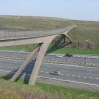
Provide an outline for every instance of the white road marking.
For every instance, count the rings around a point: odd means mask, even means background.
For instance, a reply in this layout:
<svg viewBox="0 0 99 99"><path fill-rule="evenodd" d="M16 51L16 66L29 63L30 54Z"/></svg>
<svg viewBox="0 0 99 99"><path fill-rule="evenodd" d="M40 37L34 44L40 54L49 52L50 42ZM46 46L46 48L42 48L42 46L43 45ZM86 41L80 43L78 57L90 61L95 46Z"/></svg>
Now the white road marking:
<svg viewBox="0 0 99 99"><path fill-rule="evenodd" d="M74 76L76 75L71 75Z"/></svg>
<svg viewBox="0 0 99 99"><path fill-rule="evenodd" d="M4 71L7 72L12 72L10 71Z"/></svg>
<svg viewBox="0 0 99 99"><path fill-rule="evenodd" d="M86 73L92 75L94 74L91 73Z"/></svg>
<svg viewBox="0 0 99 99"><path fill-rule="evenodd" d="M4 70L0 70L1 71L6 71Z"/></svg>
<svg viewBox="0 0 99 99"><path fill-rule="evenodd" d="M93 71L91 70L86 70L89 71Z"/></svg>
<svg viewBox="0 0 99 99"><path fill-rule="evenodd" d="M1 71L8 72L12 72L10 71L0 70Z"/></svg>
<svg viewBox="0 0 99 99"><path fill-rule="evenodd" d="M92 64L95 65L97 64Z"/></svg>
<svg viewBox="0 0 99 99"><path fill-rule="evenodd" d="M87 85L98 86L99 86L99 85L95 84L86 83L82 82L73 81L69 80L66 80L54 78L47 77L39 76L38 77L51 79L61 81L67 81L71 82L76 83Z"/></svg>
<svg viewBox="0 0 99 99"><path fill-rule="evenodd" d="M41 72L43 72L42 70Z"/></svg>
<svg viewBox="0 0 99 99"><path fill-rule="evenodd" d="M41 68L44 69L48 69L46 68Z"/></svg>
<svg viewBox="0 0 99 99"><path fill-rule="evenodd" d="M83 77L86 78L88 77Z"/></svg>
<svg viewBox="0 0 99 99"><path fill-rule="evenodd" d="M64 64L52 64L55 65L61 65L71 67L69 66L74 67L78 67L87 68L90 69L88 68L93 69L99 69L99 68L92 67L88 67L76 65ZM66 67L65 66L65 68L66 68Z"/></svg>
<svg viewBox="0 0 99 99"><path fill-rule="evenodd" d="M70 68L66 67L64 68L68 69Z"/></svg>
<svg viewBox="0 0 99 99"><path fill-rule="evenodd" d="M48 67L50 67L49 65Z"/></svg>
<svg viewBox="0 0 99 99"><path fill-rule="evenodd" d="M94 78L90 77L88 77L92 79Z"/></svg>
<svg viewBox="0 0 99 99"><path fill-rule="evenodd" d="M46 73L48 73L47 71Z"/></svg>
<svg viewBox="0 0 99 99"><path fill-rule="evenodd" d="M65 72L69 72L64 70L63 70Z"/></svg>
<svg viewBox="0 0 99 99"><path fill-rule="evenodd" d="M67 73L66 76L69 76Z"/></svg>
<svg viewBox="0 0 99 99"><path fill-rule="evenodd" d="M99 79L99 78L95 78L98 79Z"/></svg>
<svg viewBox="0 0 99 99"><path fill-rule="evenodd" d="M77 76L80 77L82 76Z"/></svg>

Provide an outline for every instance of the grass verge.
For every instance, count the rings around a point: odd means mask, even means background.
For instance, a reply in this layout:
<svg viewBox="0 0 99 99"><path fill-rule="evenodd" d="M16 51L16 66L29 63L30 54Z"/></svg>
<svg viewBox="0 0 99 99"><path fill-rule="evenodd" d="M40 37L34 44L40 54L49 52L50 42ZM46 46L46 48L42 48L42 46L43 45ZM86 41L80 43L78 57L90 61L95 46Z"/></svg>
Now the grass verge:
<svg viewBox="0 0 99 99"><path fill-rule="evenodd" d="M10 77L4 76L0 76L0 97L4 97L2 98L0 98L1 99L12 99L11 96L12 97L16 97L16 98L12 98L14 99L99 99L99 92L95 92L87 90L79 89L72 88L68 87L66 87L55 85L48 84L37 82L36 82L35 86L27 85L28 84L28 80L27 79L24 84L24 80L22 79L21 79L16 82L11 82L9 81ZM11 98L5 98L6 97L10 97Z"/></svg>
<svg viewBox="0 0 99 99"><path fill-rule="evenodd" d="M73 54L86 55L84 54L93 55L99 55L99 49L86 49L72 48L65 48L67 47L63 48L58 46L59 47L55 46L54 46L51 44L48 49L47 52L48 53L53 53L64 54L69 53ZM38 45L34 44L27 44L29 45L24 45L14 46L4 47L0 47L0 50L4 50L17 51L31 52L35 49L35 47Z"/></svg>

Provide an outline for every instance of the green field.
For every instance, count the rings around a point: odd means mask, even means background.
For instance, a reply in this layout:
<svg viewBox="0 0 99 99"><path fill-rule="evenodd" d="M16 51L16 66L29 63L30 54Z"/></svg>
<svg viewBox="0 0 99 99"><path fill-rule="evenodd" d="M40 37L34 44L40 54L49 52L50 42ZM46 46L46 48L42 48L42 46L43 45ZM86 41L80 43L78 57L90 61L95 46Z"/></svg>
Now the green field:
<svg viewBox="0 0 99 99"><path fill-rule="evenodd" d="M54 85L48 84L37 82L36 82L35 86L26 85L28 84L28 80L25 80L21 79L15 82L11 82L9 81L10 77L4 76L0 76L0 99L30 99L31 94L33 95L37 95L35 96L40 98L38 99L99 99L99 92L92 91L81 89L72 88L63 86ZM36 98L31 98L34 99ZM40 97L41 96L43 97ZM1 98L2 97L4 98Z"/></svg>

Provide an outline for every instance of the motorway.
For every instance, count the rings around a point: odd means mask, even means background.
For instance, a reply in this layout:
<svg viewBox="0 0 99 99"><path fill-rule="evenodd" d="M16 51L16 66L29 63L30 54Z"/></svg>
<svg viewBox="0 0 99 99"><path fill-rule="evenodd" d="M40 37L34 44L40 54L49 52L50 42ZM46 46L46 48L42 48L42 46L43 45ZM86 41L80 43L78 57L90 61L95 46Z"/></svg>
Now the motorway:
<svg viewBox="0 0 99 99"><path fill-rule="evenodd" d="M66 64L57 64L49 63L45 62L47 63L42 63L38 76L37 81L45 82L50 83L59 84L64 86L68 86L80 88L84 88L92 90L99 91L99 69L97 68L92 68L83 66L73 65L74 64L70 65L65 63ZM26 53L10 52L0 51L0 56L4 56L1 58L0 59L0 75L8 75L12 76L22 64L24 62L23 58L27 57L30 54ZM65 60L66 62L68 59L71 64L71 61L83 63L84 59L82 58L74 57L70 57L56 58L56 57L52 55L49 55L45 56L44 60L63 61ZM23 71L21 75L23 77L27 79L29 79L32 69L34 65L34 60L32 60ZM92 64L99 64L99 59L92 58L88 58L88 60L92 60L89 62ZM59 70L61 73L62 74L58 76L56 75L50 75L50 71L51 72L55 70ZM21 57L21 59L11 59L12 55L14 57Z"/></svg>

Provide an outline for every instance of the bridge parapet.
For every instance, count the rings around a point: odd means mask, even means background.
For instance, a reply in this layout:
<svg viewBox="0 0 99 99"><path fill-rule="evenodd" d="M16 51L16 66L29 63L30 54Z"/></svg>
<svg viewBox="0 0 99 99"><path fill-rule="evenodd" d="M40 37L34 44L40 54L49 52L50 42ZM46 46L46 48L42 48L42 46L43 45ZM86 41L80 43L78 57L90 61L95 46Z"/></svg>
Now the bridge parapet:
<svg viewBox="0 0 99 99"><path fill-rule="evenodd" d="M7 40L11 39L15 39L26 38L34 38L46 36L57 34L59 34L70 30L73 29L73 26L68 26L68 27L60 29L54 30L40 31L22 31L8 30L1 30L0 33L0 40L2 40L9 39Z"/></svg>

